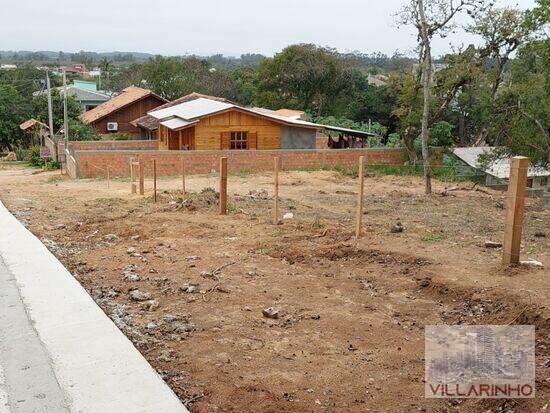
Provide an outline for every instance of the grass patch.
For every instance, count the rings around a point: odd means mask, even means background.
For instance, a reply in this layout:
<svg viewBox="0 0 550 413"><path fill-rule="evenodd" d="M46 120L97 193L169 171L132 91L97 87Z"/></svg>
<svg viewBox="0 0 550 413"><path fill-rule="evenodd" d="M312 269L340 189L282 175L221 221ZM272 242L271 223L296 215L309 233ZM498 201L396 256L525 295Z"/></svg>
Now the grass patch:
<svg viewBox="0 0 550 413"><path fill-rule="evenodd" d="M444 233L440 232L439 233L435 233L427 234L421 237L421 240L425 242L440 242L446 239L446 235Z"/></svg>
<svg viewBox="0 0 550 413"><path fill-rule="evenodd" d="M59 176L53 176L49 178L48 177L47 183L54 184L56 184L62 181L63 179L63 177Z"/></svg>

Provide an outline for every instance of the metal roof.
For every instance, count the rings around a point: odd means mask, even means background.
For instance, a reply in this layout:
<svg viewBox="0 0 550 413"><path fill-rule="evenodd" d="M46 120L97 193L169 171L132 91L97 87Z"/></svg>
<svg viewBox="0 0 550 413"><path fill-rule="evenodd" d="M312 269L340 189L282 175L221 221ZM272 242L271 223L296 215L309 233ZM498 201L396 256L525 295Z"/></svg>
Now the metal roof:
<svg viewBox="0 0 550 413"><path fill-rule="evenodd" d="M209 115L234 107L235 105L228 103L218 101L204 98L199 98L194 100L159 110L155 110L148 113L150 115L160 120L172 116L176 116L183 119L189 120Z"/></svg>
<svg viewBox="0 0 550 413"><path fill-rule="evenodd" d="M304 120L296 119L296 111L292 117L281 115L282 112L272 111L261 108L248 108L237 105L227 101L216 100L206 97L199 97L199 98L168 107L158 109L148 112L148 115L159 120L165 120L176 117L186 121L198 120L198 119L231 109L234 109L254 115L261 116L270 120L290 126L317 129L324 129L342 132L356 136L376 136L374 134L367 132L313 123Z"/></svg>
<svg viewBox="0 0 550 413"><path fill-rule="evenodd" d="M182 119L176 117L165 121L162 121L161 124L162 125L172 130L178 130L183 129L189 126L196 124L198 121L192 122L186 121Z"/></svg>
<svg viewBox="0 0 550 413"><path fill-rule="evenodd" d="M470 166L477 169L482 169L482 168L478 160L480 155L485 154L490 154L494 151L495 147L467 147L463 148L456 148L452 151L455 155ZM485 173L501 179L508 179L510 174L510 158L502 158L494 161L484 170ZM542 167L530 166L528 170L528 177L539 177L550 176L550 171Z"/></svg>

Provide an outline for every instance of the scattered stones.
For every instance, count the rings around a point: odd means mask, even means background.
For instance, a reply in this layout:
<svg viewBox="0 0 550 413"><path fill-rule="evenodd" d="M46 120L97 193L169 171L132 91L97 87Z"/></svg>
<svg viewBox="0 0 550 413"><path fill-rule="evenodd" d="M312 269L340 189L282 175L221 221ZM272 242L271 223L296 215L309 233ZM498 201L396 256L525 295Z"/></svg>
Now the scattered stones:
<svg viewBox="0 0 550 413"><path fill-rule="evenodd" d="M501 248L503 244L501 242L497 242L489 240L486 240L484 244L485 246L485 248L495 249L497 248Z"/></svg>
<svg viewBox="0 0 550 413"><path fill-rule="evenodd" d="M41 238L42 243L54 254L60 252L61 249L56 242L52 240L47 238L43 238L42 240Z"/></svg>
<svg viewBox="0 0 550 413"><path fill-rule="evenodd" d="M147 301L151 299L151 294L147 292L143 292L137 289L136 290L132 290L130 293L130 297L133 301L137 301L141 302L143 301Z"/></svg>
<svg viewBox="0 0 550 413"><path fill-rule="evenodd" d="M283 215L283 220L290 220L294 218L294 214L292 212L288 212Z"/></svg>
<svg viewBox="0 0 550 413"><path fill-rule="evenodd" d="M133 247L129 247L131 248L128 248L126 252L128 252L126 253L132 255L136 253L136 249Z"/></svg>
<svg viewBox="0 0 550 413"><path fill-rule="evenodd" d="M157 324L153 322L150 322L146 325L146 329L149 330L153 330L158 328L158 325Z"/></svg>
<svg viewBox="0 0 550 413"><path fill-rule="evenodd" d="M129 264L131 265L126 266L124 270L123 271L123 280L126 281L131 281L135 282L141 280L141 278L137 272L137 266L133 264Z"/></svg>
<svg viewBox="0 0 550 413"><path fill-rule="evenodd" d="M400 221L397 221L396 224L391 227L390 232L393 233L401 233L404 231L404 227Z"/></svg>
<svg viewBox="0 0 550 413"><path fill-rule="evenodd" d="M274 319L278 319L279 317L279 310L273 307L269 307L262 310L262 313L264 317Z"/></svg>

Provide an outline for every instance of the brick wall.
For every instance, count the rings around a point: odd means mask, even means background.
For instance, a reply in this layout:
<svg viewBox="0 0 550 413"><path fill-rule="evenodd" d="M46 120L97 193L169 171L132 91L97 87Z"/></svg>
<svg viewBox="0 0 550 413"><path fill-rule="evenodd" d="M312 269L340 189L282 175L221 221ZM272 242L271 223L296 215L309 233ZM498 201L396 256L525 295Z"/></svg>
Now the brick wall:
<svg viewBox="0 0 550 413"><path fill-rule="evenodd" d="M288 169L314 168L324 166L356 167L359 156L366 155L367 163L404 164L404 155L402 149L347 149L343 150L284 150L262 151L171 151L91 150L75 151L74 155L78 165L76 173L71 176L86 178L106 176L107 167L112 177L128 177L130 157L143 161L145 165L145 174L152 175L152 161L156 159L158 176L178 175L181 171L181 160L184 159L186 172L190 174L208 173L214 170L218 170L220 156L228 157L228 168L232 173L243 170L264 171L271 171L273 167L273 158L278 156L281 160L281 169Z"/></svg>
<svg viewBox="0 0 550 413"><path fill-rule="evenodd" d="M69 144L71 152L79 151L96 150L154 150L158 149L158 140L123 140L121 141L74 141Z"/></svg>

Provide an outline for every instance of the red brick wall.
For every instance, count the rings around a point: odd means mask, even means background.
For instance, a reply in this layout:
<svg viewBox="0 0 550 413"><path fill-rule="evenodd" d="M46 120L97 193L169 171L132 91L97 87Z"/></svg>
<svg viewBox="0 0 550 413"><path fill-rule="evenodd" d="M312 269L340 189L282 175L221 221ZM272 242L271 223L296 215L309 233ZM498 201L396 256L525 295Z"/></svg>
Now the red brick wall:
<svg viewBox="0 0 550 413"><path fill-rule="evenodd" d="M70 142L70 147L71 151L102 150L154 150L158 149L158 140L139 140L105 141L76 141Z"/></svg>
<svg viewBox="0 0 550 413"><path fill-rule="evenodd" d="M157 161L157 172L159 176L178 175L181 170L181 159L184 158L186 172L192 174L208 173L214 170L218 170L220 157L225 155L228 159L228 168L232 173L243 170L266 171L271 171L273 167L273 157L281 157L281 169L290 169L314 168L324 166L357 167L358 156L365 155L368 163L378 164L385 163L402 164L404 160L403 150L398 149L348 149L344 150L301 150L247 151L133 151L127 150L107 151L95 151L87 150L74 152L78 163L78 171L77 176L82 178L105 176L108 167L112 177L129 177L129 158L134 157L144 162L146 174L151 175L153 158Z"/></svg>

